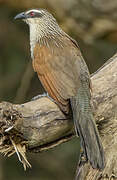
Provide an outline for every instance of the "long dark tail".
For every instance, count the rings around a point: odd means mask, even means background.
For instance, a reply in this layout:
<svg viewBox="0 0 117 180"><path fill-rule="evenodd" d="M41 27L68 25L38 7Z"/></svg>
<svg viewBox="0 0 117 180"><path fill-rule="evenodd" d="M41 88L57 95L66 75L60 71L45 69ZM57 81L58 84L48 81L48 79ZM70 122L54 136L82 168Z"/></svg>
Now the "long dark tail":
<svg viewBox="0 0 117 180"><path fill-rule="evenodd" d="M81 85L81 87L79 88L77 96L72 98L71 101L71 103L73 114L74 123L77 135L79 135L80 136L81 144L84 154L86 158L91 164L93 168L103 169L105 164L104 161L104 153L102 145L98 131L95 123L91 106L90 101L90 96L89 87L85 86L86 85Z"/></svg>

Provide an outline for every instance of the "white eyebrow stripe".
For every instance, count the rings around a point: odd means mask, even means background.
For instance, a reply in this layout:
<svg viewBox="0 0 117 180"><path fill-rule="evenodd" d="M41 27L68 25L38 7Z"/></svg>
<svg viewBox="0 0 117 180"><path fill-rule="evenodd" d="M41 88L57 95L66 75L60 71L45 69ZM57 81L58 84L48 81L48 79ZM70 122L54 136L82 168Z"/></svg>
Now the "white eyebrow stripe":
<svg viewBox="0 0 117 180"><path fill-rule="evenodd" d="M34 9L32 9L26 12L26 14L27 14L33 11L34 12L36 12L42 14L43 10L39 11L41 10Z"/></svg>

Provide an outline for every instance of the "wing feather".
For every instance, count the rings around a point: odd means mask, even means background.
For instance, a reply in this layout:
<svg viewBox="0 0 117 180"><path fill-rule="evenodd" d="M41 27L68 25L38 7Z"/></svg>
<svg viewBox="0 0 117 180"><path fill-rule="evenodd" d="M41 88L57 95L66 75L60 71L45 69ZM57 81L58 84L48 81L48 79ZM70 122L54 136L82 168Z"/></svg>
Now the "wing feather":
<svg viewBox="0 0 117 180"><path fill-rule="evenodd" d="M59 105L65 112L69 111L68 105L69 107L69 99L74 96L75 96L78 91L79 82L80 74L80 66L81 62L79 61L82 61L81 54L77 47L67 38L68 42L65 44L64 48L55 46L53 45L49 47L45 46L46 45L41 45L37 43L34 49L33 67L45 89L48 93ZM71 49L69 48L71 45Z"/></svg>

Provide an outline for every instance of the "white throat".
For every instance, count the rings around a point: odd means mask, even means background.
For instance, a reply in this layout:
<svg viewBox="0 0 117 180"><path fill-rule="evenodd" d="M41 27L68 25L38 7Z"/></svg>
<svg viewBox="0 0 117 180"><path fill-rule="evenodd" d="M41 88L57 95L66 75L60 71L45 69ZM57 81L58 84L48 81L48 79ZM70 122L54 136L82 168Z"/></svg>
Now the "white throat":
<svg viewBox="0 0 117 180"><path fill-rule="evenodd" d="M30 46L31 56L32 60L34 58L33 55L33 51L35 47L36 43L36 41L37 43L39 38L38 35L39 37L39 32L37 30L38 27L37 26L39 25L35 24L31 24L29 25L30 35Z"/></svg>
<svg viewBox="0 0 117 180"><path fill-rule="evenodd" d="M34 24L33 21L30 19L28 19L26 23L29 25L30 35L30 43L31 57L33 60L34 56L33 54L36 43L43 39L43 37L48 37L49 34L52 38L52 35L54 38L54 35L59 35L63 34L63 32L60 28L56 23L56 22L54 23L49 21L49 24L48 22L40 19L40 22L38 22L39 20L35 18Z"/></svg>

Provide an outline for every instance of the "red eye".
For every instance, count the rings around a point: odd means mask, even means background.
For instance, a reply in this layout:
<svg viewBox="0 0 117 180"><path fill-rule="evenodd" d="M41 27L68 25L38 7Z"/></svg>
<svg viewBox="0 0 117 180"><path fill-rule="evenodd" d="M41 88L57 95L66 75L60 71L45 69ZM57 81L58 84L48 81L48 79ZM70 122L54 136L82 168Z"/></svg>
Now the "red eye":
<svg viewBox="0 0 117 180"><path fill-rule="evenodd" d="M34 12L30 12L30 16L34 16L35 15Z"/></svg>

